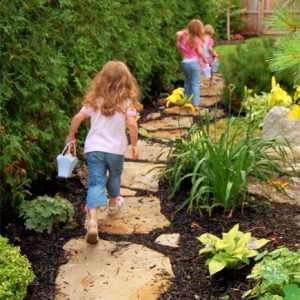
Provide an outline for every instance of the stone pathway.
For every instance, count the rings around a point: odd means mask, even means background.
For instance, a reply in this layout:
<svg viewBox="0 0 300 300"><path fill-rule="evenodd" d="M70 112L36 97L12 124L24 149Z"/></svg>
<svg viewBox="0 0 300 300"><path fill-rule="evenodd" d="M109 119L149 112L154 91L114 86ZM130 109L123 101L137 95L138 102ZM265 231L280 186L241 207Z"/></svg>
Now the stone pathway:
<svg viewBox="0 0 300 300"><path fill-rule="evenodd" d="M146 122L139 124L149 132L149 139L139 141L140 161L131 161L131 151L130 146L125 155L126 160L122 176L121 191L122 195L126 196L126 205L119 214L113 217L108 217L106 209L98 212L98 222L100 234L100 241L96 246L86 244L84 237L70 240L64 247L68 259L68 263L60 267L56 281L56 285L59 290L55 300L95 300L99 299L110 300L149 300L156 299L168 288L170 281L174 276L169 258L160 253L140 245L128 242L114 242L101 239L101 233L125 235L136 234L147 234L156 228L166 228L170 223L160 211L160 202L156 195L158 191L158 181L168 154L168 149L165 142L170 139L185 134L193 121L191 112L179 110L177 106L151 113L145 118ZM212 107L219 101L220 93L223 83L220 76L216 76L217 84L211 87L201 89L201 101L203 107L211 107L211 115L217 118L222 117L222 111ZM179 234L163 234L157 238L155 242L170 247L177 248L180 238ZM82 182L86 187L86 171L83 166L80 171ZM295 193L300 203L300 190L298 182ZM203 108L200 113L204 112Z"/></svg>

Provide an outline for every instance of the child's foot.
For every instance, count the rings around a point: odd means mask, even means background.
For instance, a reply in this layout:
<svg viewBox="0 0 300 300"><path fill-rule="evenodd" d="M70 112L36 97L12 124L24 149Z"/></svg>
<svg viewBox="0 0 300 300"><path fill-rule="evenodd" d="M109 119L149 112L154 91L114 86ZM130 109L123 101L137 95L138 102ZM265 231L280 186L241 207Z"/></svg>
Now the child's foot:
<svg viewBox="0 0 300 300"><path fill-rule="evenodd" d="M112 216L117 214L120 210L122 207L124 203L124 198L120 195L116 197L116 204L113 206L109 206L108 209L108 215Z"/></svg>
<svg viewBox="0 0 300 300"><path fill-rule="evenodd" d="M88 222L87 227L86 242L90 244L97 244L99 239L98 236L98 229L97 222L95 220L91 219Z"/></svg>

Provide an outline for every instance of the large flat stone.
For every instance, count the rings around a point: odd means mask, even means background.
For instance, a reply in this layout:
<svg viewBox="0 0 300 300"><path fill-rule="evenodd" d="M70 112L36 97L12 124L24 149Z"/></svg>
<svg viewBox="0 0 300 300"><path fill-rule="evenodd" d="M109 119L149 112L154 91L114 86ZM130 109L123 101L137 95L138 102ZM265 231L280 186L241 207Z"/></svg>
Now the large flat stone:
<svg viewBox="0 0 300 300"><path fill-rule="evenodd" d="M165 291L169 285L170 278L174 277L169 259L160 253L154 251L140 245L123 242L118 243L104 240L100 240L98 245L88 245L83 238L70 240L64 247L69 259L68 263L60 267L56 282L56 286L60 291L55 299L60 300L132 300L136 299L151 300L157 299L161 293Z"/></svg>
<svg viewBox="0 0 300 300"><path fill-rule="evenodd" d="M191 127L193 123L193 119L189 117L183 117L177 118L171 117L167 117L159 120L153 120L146 123L140 124L140 126L146 129L151 131L159 129L174 129L185 128L189 128Z"/></svg>
<svg viewBox="0 0 300 300"><path fill-rule="evenodd" d="M184 135L187 133L187 129L180 129L182 130L177 129L175 130L160 130L149 132L148 136L149 138L153 138L164 141L167 141L171 139L175 139L176 138Z"/></svg>
<svg viewBox="0 0 300 300"><path fill-rule="evenodd" d="M295 205L300 205L300 184L296 182L290 181L288 183L287 187L284 188L286 194L277 190L275 187L257 180L258 181L254 181L253 179L249 181L248 187L248 191L251 193L259 195L268 197L271 201L273 201L281 203L287 203Z"/></svg>
<svg viewBox="0 0 300 300"><path fill-rule="evenodd" d="M141 160L145 160L153 162L157 162L158 161L162 162L166 161L167 156L169 148L164 147L160 144L148 141L140 140L138 142L139 155L139 159ZM125 158L131 159L132 152L132 148L130 144L125 153Z"/></svg>
<svg viewBox="0 0 300 300"><path fill-rule="evenodd" d="M125 188L134 189L139 189L148 191L157 192L158 190L158 180L157 176L163 171L164 165L162 164L158 165L158 164L149 163L129 162L125 162L121 180L121 186Z"/></svg>
<svg viewBox="0 0 300 300"><path fill-rule="evenodd" d="M155 197L132 197L130 198L125 198L125 202L124 206L117 215L113 216L108 216L107 211L99 211L97 216L98 220L99 231L114 234L148 233L153 230L157 228L162 228L170 224L164 215L161 214L160 209L161 211L160 203L159 199Z"/></svg>

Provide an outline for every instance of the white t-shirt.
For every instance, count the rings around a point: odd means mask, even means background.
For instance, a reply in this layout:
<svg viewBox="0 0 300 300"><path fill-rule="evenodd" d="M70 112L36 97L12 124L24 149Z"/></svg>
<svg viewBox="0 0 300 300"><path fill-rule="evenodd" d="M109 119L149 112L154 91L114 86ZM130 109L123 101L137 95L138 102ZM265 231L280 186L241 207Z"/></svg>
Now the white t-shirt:
<svg viewBox="0 0 300 300"><path fill-rule="evenodd" d="M136 111L132 105L132 101L127 99L126 107L128 107L126 113L115 112L112 116L106 116L102 115L100 109L93 111L93 109L89 107L83 106L80 111L82 113L86 116L91 118L90 121L90 129L86 138L84 148L84 152L86 153L94 151L99 151L116 154L122 155L125 153L128 143L126 135L126 128L125 121L127 117L132 116L136 116Z"/></svg>

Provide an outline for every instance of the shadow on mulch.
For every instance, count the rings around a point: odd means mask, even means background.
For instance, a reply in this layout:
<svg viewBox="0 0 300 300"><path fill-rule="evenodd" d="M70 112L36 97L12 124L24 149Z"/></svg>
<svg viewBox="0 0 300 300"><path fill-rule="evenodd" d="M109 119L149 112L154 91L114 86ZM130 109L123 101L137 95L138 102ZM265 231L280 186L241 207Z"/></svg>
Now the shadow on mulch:
<svg viewBox="0 0 300 300"><path fill-rule="evenodd" d="M235 224L239 222L241 231L251 231L254 237L267 238L272 241L265 247L272 251L279 245L285 245L292 250L299 248L300 232L296 224L292 221L295 216L300 214L300 206L275 203L268 207L262 204L265 199L258 199L250 206L244 209L244 214L238 211L231 219L222 214L217 214L210 218L205 215L189 215L184 210L174 215L175 210L184 198L184 194L177 195L174 201L167 200L168 190L164 183L160 183L160 187L158 195L161 201L161 211L171 221L171 225L164 229L158 229L147 234L115 235L100 233L102 239L116 241L127 241L140 244L164 254L170 258L175 277L167 291L160 296L159 300L176 299L198 299L205 300L228 299L232 300L241 299L241 293L251 287L251 282L245 279L250 272L251 265L235 271L224 271L210 278L205 263L208 254L199 256L198 252L203 247L196 237L205 232L210 232L219 236L222 232L227 231ZM59 181L55 179L51 181L40 181L34 187L34 196L46 194L53 196L57 193L71 201L75 207L76 212L75 217L78 226L72 229L62 228L57 228L50 234L37 234L24 228L22 220L6 212L3 216L1 222L1 234L9 238L10 242L21 247L22 253L26 255L32 264L33 269L37 277L33 284L29 285L27 300L48 300L55 298L55 281L59 266L67 262L62 246L70 239L75 237L84 236L83 223L84 218L83 209L86 191L77 176L64 181ZM154 240L162 233L180 233L180 247L175 249L155 244Z"/></svg>

